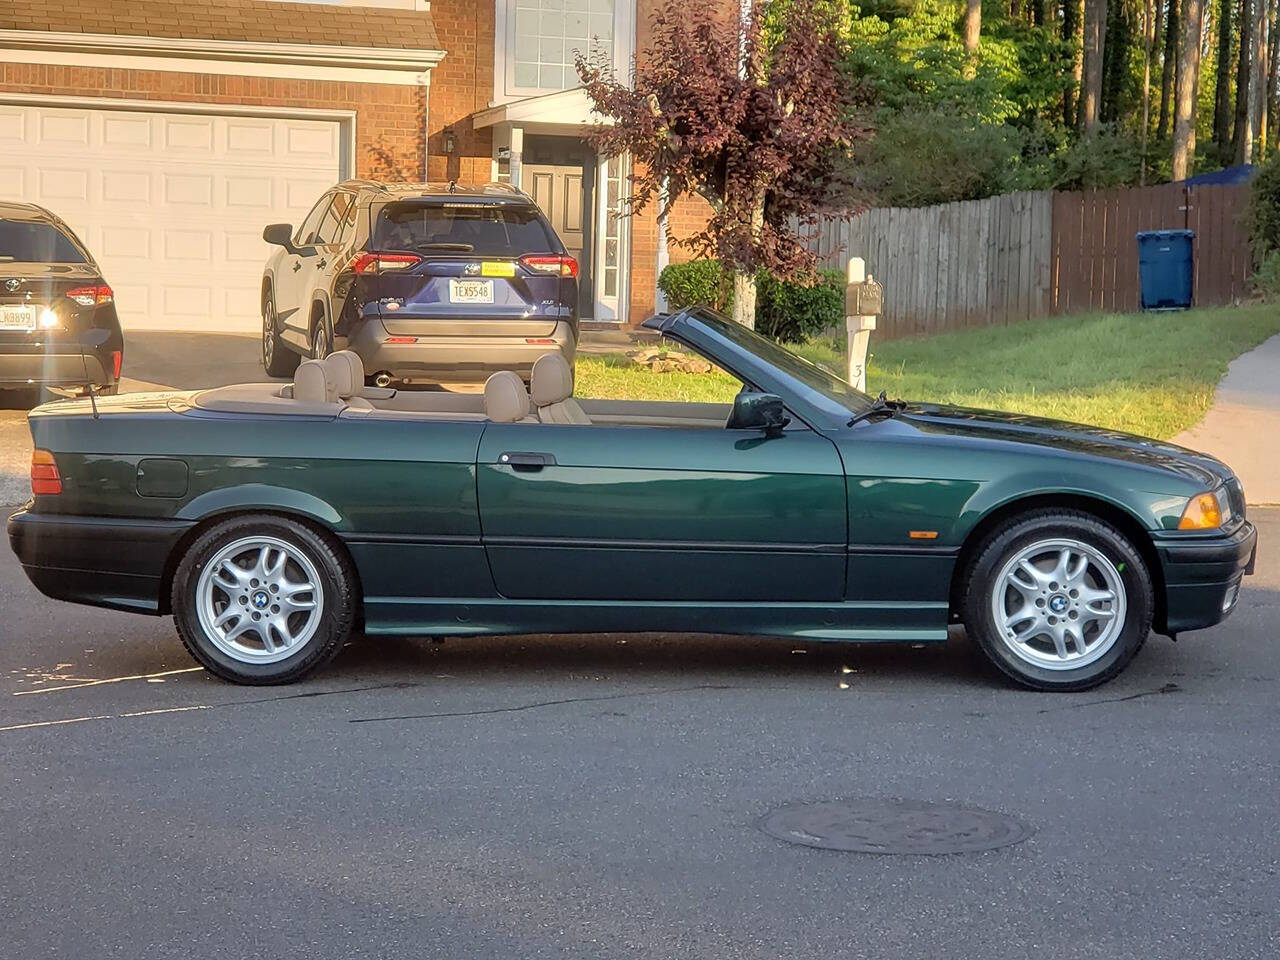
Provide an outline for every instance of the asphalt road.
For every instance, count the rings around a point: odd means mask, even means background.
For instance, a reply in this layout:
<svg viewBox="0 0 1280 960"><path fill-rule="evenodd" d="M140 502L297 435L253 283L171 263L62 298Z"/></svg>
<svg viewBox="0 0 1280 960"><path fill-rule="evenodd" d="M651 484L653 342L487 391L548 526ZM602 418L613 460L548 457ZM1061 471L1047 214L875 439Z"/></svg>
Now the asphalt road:
<svg viewBox="0 0 1280 960"><path fill-rule="evenodd" d="M962 636L935 650L806 645L764 639L607 636L460 641L357 640L317 679L290 688L248 689L224 685L192 669L169 623L47 602L30 588L6 549L0 563L0 958L191 958L705 958L1055 958L1274 958L1280 951L1280 652L1280 511L1255 511L1263 535L1259 569L1229 623L1174 643L1155 637L1122 678L1095 692L1058 696L1015 691L977 667ZM1019 816L1036 830L1029 841L989 853L940 857L867 856L789 846L760 832L757 820L783 803L850 797L953 800Z"/></svg>

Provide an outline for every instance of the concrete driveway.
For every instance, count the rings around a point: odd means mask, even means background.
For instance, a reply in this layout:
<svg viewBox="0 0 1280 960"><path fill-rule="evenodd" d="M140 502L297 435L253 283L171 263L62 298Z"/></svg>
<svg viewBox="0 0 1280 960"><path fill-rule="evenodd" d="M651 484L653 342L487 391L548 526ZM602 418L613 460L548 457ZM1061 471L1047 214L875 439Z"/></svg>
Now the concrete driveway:
<svg viewBox="0 0 1280 960"><path fill-rule="evenodd" d="M1280 664L1275 627L1280 607L1280 511L1255 511L1263 552L1230 622L1173 643L1155 636L1121 679L1087 694L1051 695L1016 691L977 667L963 638L932 650L808 644L749 638L669 636L357 641L313 681L286 688L240 688L209 679L188 661L168 622L51 603L32 591L7 550L0 551L0 957L415 959L752 960L855 958L862 960L1149 960L1157 958L1271 959L1280 940ZM766 837L756 825L770 810L791 802L867 797L954 801L1015 815L1036 831L1028 841L988 853L934 857L861 855L809 849Z"/></svg>
<svg viewBox="0 0 1280 960"><path fill-rule="evenodd" d="M173 389L197 389L266 379L260 360L260 339L254 335L204 334L169 332L136 332L128 335L121 390L127 392ZM17 503L25 500L29 492L30 436L26 422L26 413L33 400L27 395L0 391L0 505Z"/></svg>

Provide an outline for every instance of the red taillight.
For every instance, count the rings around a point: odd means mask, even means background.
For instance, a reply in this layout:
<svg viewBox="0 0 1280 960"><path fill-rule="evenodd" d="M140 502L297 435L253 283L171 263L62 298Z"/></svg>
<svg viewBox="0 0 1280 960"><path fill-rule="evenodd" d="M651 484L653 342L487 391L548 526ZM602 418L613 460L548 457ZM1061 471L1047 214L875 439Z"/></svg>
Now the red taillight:
<svg viewBox="0 0 1280 960"><path fill-rule="evenodd" d="M542 273L555 274L564 277L578 277L578 263L576 259L570 256L550 255L527 255L520 258L520 263L529 269Z"/></svg>
<svg viewBox="0 0 1280 960"><path fill-rule="evenodd" d="M526 344L543 345L552 345L557 342L551 338L526 338Z"/></svg>
<svg viewBox="0 0 1280 960"><path fill-rule="evenodd" d="M407 336L390 336L383 342L391 344L409 344L416 343L418 339L417 337Z"/></svg>
<svg viewBox="0 0 1280 960"><path fill-rule="evenodd" d="M118 380L121 375L123 355L122 351L112 351L113 379Z"/></svg>
<svg viewBox="0 0 1280 960"><path fill-rule="evenodd" d="M113 301L113 290L108 286L104 284L86 286L75 288L67 292L66 296L82 306L91 306L109 303Z"/></svg>
<svg viewBox="0 0 1280 960"><path fill-rule="evenodd" d="M32 453L30 472L31 488L33 495L57 495L62 493L62 484L59 472L53 456L49 451L37 449Z"/></svg>
<svg viewBox="0 0 1280 960"><path fill-rule="evenodd" d="M414 254L405 253L365 252L357 255L349 262L348 268L358 274L375 274L385 270L395 270L404 269L421 262L422 258Z"/></svg>

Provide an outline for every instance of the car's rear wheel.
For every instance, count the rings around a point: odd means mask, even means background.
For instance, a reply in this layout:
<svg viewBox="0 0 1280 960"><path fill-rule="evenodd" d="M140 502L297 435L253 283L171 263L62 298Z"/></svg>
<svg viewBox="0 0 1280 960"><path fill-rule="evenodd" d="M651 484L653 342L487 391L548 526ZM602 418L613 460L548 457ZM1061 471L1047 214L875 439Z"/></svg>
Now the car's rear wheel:
<svg viewBox="0 0 1280 960"><path fill-rule="evenodd" d="M972 556L965 573L962 616L969 636L997 668L1021 685L1040 690L1083 690L1108 681L1124 669L1144 643L1150 629L1154 600L1151 576L1139 550L1120 530L1090 514L1069 510L1042 510L1014 517L989 534Z"/></svg>
<svg viewBox="0 0 1280 960"><path fill-rule="evenodd" d="M323 360L333 352L333 335L327 320L322 314L315 318L312 336L312 358Z"/></svg>
<svg viewBox="0 0 1280 960"><path fill-rule="evenodd" d="M278 322L274 304L273 290L269 288L263 293L262 312L262 361L264 369L268 376L281 378L292 376L302 359L299 354L285 346L279 335Z"/></svg>
<svg viewBox="0 0 1280 960"><path fill-rule="evenodd" d="M298 522L270 515L248 515L218 523L195 540L181 559L174 576L171 603L179 635L192 656L208 670L223 679L242 684L279 684L297 680L332 659L350 634L355 608L355 577L347 558L317 532Z"/></svg>

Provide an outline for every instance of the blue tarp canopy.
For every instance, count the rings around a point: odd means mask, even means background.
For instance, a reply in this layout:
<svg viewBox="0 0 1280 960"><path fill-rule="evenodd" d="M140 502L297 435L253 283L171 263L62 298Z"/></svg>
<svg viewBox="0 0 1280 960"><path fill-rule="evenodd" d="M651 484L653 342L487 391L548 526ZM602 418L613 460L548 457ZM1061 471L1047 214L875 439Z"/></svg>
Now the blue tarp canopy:
<svg viewBox="0 0 1280 960"><path fill-rule="evenodd" d="M1189 186L1228 185L1244 183L1251 179L1256 170L1256 166L1249 164L1241 164L1198 175L1181 182Z"/></svg>

